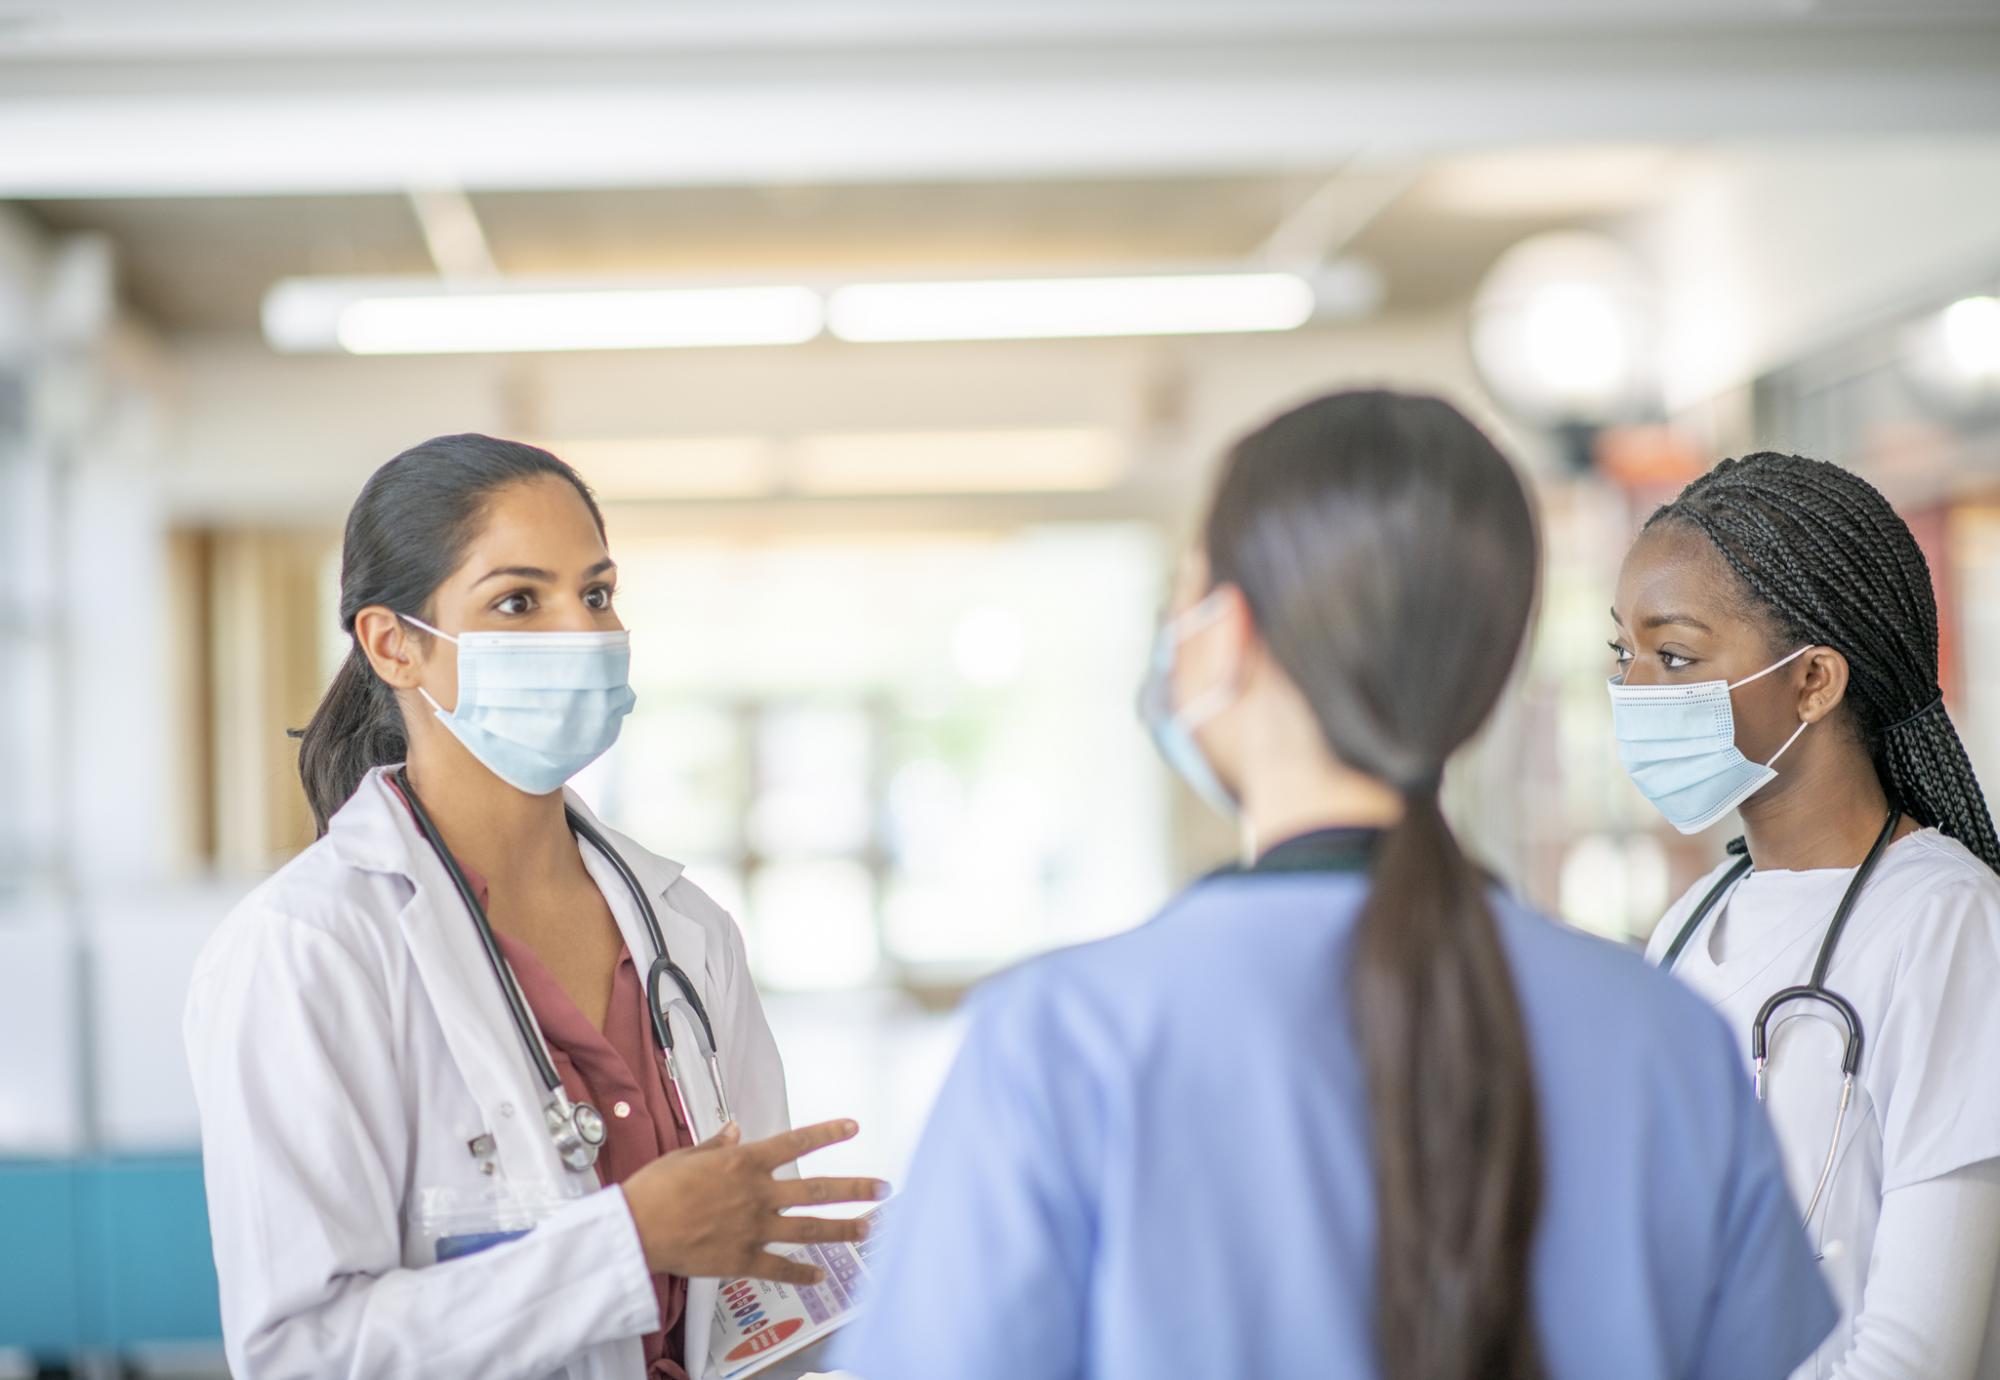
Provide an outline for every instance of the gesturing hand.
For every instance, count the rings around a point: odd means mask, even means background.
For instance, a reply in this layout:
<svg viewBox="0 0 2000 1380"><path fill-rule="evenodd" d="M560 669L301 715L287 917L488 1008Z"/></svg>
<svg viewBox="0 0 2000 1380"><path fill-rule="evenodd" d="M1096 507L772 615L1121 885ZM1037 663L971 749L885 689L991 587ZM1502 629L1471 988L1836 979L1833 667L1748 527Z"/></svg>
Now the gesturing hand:
<svg viewBox="0 0 2000 1380"><path fill-rule="evenodd" d="M764 1249L768 1243L853 1242L866 1238L866 1226L859 1220L787 1216L783 1210L790 1207L880 1200L888 1195L888 1184L873 1178L776 1179L775 1171L812 1151L852 1139L859 1129L853 1121L832 1121L742 1145L734 1122L700 1145L664 1155L624 1180L623 1190L651 1271L689 1277L758 1277L799 1285L819 1283L824 1272Z"/></svg>

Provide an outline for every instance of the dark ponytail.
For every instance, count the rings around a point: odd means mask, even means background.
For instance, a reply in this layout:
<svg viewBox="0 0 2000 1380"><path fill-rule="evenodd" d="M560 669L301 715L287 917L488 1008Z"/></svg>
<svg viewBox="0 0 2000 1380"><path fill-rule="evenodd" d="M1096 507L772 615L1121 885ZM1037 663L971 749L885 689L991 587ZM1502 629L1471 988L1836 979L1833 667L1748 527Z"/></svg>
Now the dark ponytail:
<svg viewBox="0 0 2000 1380"><path fill-rule="evenodd" d="M438 437L407 450L379 468L365 484L348 517L342 550L340 620L351 638L358 611L379 604L399 614L428 615L433 594L462 560L485 506L495 492L512 483L543 476L558 477L573 486L589 508L601 535L604 521L587 486L569 466L539 447L473 434ZM299 771L318 834L323 835L333 814L348 800L371 767L404 761L409 742L394 691L377 676L358 644L354 644L309 724L300 734Z"/></svg>
<svg viewBox="0 0 2000 1380"><path fill-rule="evenodd" d="M1702 533L1723 556L1753 601L1772 618L1775 646L1825 645L1840 651L1850 665L1847 704L1887 795L1903 813L1956 839L1988 865L2000 872L2000 844L1981 789L1943 702L1938 682L1938 614L1928 564L1912 533L1883 496L1859 476L1827 462L1768 452L1723 461L1652 515L1646 526L1678 521Z"/></svg>
<svg viewBox="0 0 2000 1380"><path fill-rule="evenodd" d="M1534 603L1539 551L1527 496L1504 456L1459 412L1439 400L1364 391L1325 397L1281 417L1236 446L1218 490L1205 539L1214 579L1242 589L1264 642L1311 705L1331 752L1344 764L1388 783L1404 796L1405 813L1381 844L1357 926L1349 982L1369 1091L1378 1209L1376 1337L1388 1380L1538 1380L1544 1373L1530 1293L1530 1256L1541 1198L1542 1164L1532 1064L1512 977L1482 876L1461 851L1439 808L1444 763L1484 721L1510 678Z"/></svg>

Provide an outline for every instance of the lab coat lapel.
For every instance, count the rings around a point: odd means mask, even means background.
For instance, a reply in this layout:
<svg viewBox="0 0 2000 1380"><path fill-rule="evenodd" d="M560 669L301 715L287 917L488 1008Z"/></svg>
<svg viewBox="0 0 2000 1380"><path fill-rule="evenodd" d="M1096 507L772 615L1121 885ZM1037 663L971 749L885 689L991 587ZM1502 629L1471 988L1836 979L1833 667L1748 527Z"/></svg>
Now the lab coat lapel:
<svg viewBox="0 0 2000 1380"><path fill-rule="evenodd" d="M573 793L569 805L591 823L625 862L649 897L670 957L689 977L714 1021L722 1008L722 996L708 977L708 935L693 919L676 909L669 898L680 875L680 864L652 855L617 830L606 829ZM657 955L644 919L615 867L595 848L578 839L585 865L611 909L643 985ZM688 1116L694 1117L694 1139L703 1140L721 1130L706 1092L709 1071L696 1052L699 1047L685 1012L668 1012L677 1049L684 1045L680 1066L688 1078ZM666 994L678 997L678 988L665 987Z"/></svg>
<svg viewBox="0 0 2000 1380"><path fill-rule="evenodd" d="M651 898L669 955L695 983L711 1013L722 1012L724 996L711 982L707 958L707 935L701 926L674 906L668 897L682 870L678 864L660 858L604 826L573 792L566 793L570 805L602 834L633 871ZM642 981L656 956L650 934L615 869L586 842L580 846L587 867L609 902ZM688 1283L683 1336L686 1368L692 1376L702 1377L711 1370L708 1353L719 1286L714 1278L691 1278ZM695 1118L694 1135L698 1142L720 1129L703 1118L705 1070L697 1057L683 1061L694 1084L688 1091L690 1115ZM669 1014L677 1042L686 1042L691 1056L694 1036L682 1013Z"/></svg>
<svg viewBox="0 0 2000 1380"><path fill-rule="evenodd" d="M680 864L653 855L613 828L607 828L573 790L565 790L564 799L615 849L646 891L670 956L696 983L708 1005L719 1000L708 991L708 937L697 923L675 910L667 896L680 876ZM590 874L609 904L642 982L657 955L643 919L618 872L606 857L583 840L575 840Z"/></svg>
<svg viewBox="0 0 2000 1380"><path fill-rule="evenodd" d="M406 877L416 890L397 917L398 925L439 1022L451 1059L464 1079L498 1147L500 1167L513 1182L552 1182L578 1194L600 1186L594 1172L572 1172L560 1162L542 1117L547 1095L523 1046L478 934L450 877L379 770L370 773L335 822L354 825L344 840L355 861Z"/></svg>

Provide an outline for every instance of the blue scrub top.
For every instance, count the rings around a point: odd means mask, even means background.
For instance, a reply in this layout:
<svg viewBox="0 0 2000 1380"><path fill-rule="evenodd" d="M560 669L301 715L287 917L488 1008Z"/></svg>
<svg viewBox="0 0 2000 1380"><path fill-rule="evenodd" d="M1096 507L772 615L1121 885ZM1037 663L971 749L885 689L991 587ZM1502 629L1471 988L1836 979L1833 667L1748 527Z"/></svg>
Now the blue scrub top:
<svg viewBox="0 0 2000 1380"><path fill-rule="evenodd" d="M836 1345L837 1363L871 1380L1377 1376L1372 1326L1374 1204L1364 1080L1345 994L1349 944L1366 877L1325 871L1218 876L1198 884L1140 930L1024 964L975 993L970 1030L888 1221L866 1310ZM1555 924L1496 894L1493 899L1531 1040L1543 1132L1544 1206L1534 1258L1536 1315L1551 1380L1784 1377L1837 1321L1732 1036L1704 1002L1627 951Z"/></svg>

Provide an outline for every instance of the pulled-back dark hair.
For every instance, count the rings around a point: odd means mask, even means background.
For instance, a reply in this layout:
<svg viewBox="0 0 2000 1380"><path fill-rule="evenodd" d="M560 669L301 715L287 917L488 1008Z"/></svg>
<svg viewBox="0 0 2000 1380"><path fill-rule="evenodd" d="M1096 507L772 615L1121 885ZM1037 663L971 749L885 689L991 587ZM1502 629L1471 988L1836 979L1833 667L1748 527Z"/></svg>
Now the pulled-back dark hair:
<svg viewBox="0 0 2000 1380"><path fill-rule="evenodd" d="M1649 518L1647 528L1674 521L1695 528L1713 543L1786 648L1817 644L1839 650L1850 665L1847 704L1891 804L1924 825L1937 827L2000 872L2000 847L1984 796L1940 697L1938 613L1928 564L1914 536L1886 499L1864 479L1833 464L1793 455L1764 452L1723 461Z"/></svg>
<svg viewBox="0 0 2000 1380"><path fill-rule="evenodd" d="M1378 1211L1376 1335L1389 1380L1533 1380L1544 1373L1530 1295L1530 1255L1542 1191L1542 1162L1530 1054L1511 975L1481 874L1462 853L1439 808L1444 764L1487 718L1515 666L1535 599L1539 548L1528 499L1510 464L1475 426L1444 401L1379 391L1329 395L1277 418L1234 448L1205 530L1213 578L1243 591L1263 641L1311 706L1330 751L1343 763L1401 792L1406 811L1377 849L1348 974L1369 1092Z"/></svg>
<svg viewBox="0 0 2000 1380"><path fill-rule="evenodd" d="M374 605L427 617L433 595L462 560L490 497L510 483L551 475L572 484L589 509L602 536L604 520L586 484L565 462L535 446L474 434L440 436L410 448L380 467L366 482L348 517L342 547L340 625L352 637L357 612ZM408 749L406 729L393 690L378 677L356 642L301 737L299 770L318 834L325 834L330 818L351 796L370 768L403 761Z"/></svg>

